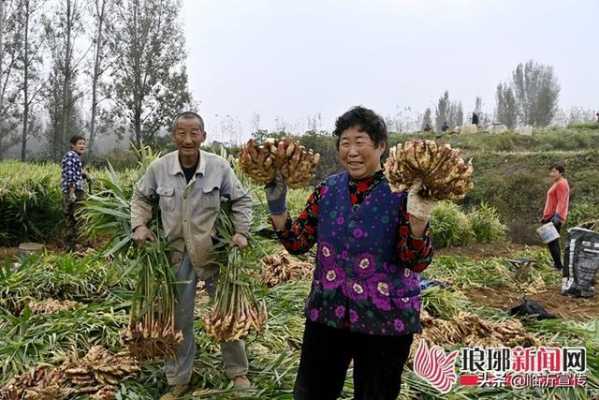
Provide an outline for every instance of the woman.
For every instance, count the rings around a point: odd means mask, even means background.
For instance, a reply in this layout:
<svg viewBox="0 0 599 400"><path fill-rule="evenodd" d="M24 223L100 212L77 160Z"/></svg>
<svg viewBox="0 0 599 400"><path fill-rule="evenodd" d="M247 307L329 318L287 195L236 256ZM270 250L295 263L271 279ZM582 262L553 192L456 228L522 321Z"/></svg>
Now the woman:
<svg viewBox="0 0 599 400"><path fill-rule="evenodd" d="M335 132L339 159L344 171L328 178L316 188L309 198L306 207L296 220L292 221L286 209L286 186L280 175L265 189L273 225L282 243L291 254L305 253L316 243L317 249L314 276L305 309L306 319L300 364L294 392L295 400L332 400L338 398L342 390L349 364L353 360L354 395L357 400L396 399L400 389L403 366L408 357L414 333L421 332L419 313L421 304L418 274L431 263L432 247L427 228L433 203L417 196L418 186L409 192L393 193L381 169L381 158L387 147L387 131L383 119L371 110L356 106L337 119Z"/></svg>
<svg viewBox="0 0 599 400"><path fill-rule="evenodd" d="M541 223L545 223L552 222L559 234L562 225L566 220L568 214L569 200L569 186L568 182L563 176L565 172L564 166L560 163L555 163L550 168L549 175L552 181L552 185L547 193L545 206ZM559 238L547 244L554 262L554 266L559 272L564 268L561 260L560 242Z"/></svg>

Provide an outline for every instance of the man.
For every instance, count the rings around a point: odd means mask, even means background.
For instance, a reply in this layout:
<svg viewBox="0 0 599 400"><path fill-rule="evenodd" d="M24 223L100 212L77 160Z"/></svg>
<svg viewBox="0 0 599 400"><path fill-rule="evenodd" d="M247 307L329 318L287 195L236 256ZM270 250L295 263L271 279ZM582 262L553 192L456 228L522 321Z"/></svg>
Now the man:
<svg viewBox="0 0 599 400"><path fill-rule="evenodd" d="M63 212L65 217L66 227L65 246L66 250L71 251L76 250L76 242L79 235L78 226L78 222L76 218L76 212L85 197L84 180L86 177L83 167L81 157L86 152L86 140L83 136L75 135L70 140L71 150L66 153L61 162L62 169L61 176L61 187L63 194Z"/></svg>
<svg viewBox="0 0 599 400"><path fill-rule="evenodd" d="M560 163L551 164L549 175L552 181L552 185L547 193L546 202L541 223L545 223L552 222L559 233L561 226L565 223L568 214L569 200L569 186L568 182L563 176L565 172L564 166ZM563 268L560 252L560 243L559 238L547 244L549 248L556 269L561 271Z"/></svg>
<svg viewBox="0 0 599 400"><path fill-rule="evenodd" d="M477 113L475 112L473 112L472 117L472 124L478 126L479 122L479 117Z"/></svg>
<svg viewBox="0 0 599 400"><path fill-rule="evenodd" d="M178 149L151 163L144 175L136 185L131 205L131 222L134 240L141 246L146 240L156 240L146 224L151 220L153 201L158 200L161 213L162 225L171 250L169 256L176 271L177 281L182 282L178 287L178 299L176 311L176 327L182 331L184 339L177 349L175 359L167 360L165 370L170 389L161 399L170 400L177 398L188 391L196 348L193 336L193 326L196 285L198 280L205 281L209 296L214 295L218 269L211 251L213 247L212 235L222 199L230 200L232 207L232 218L236 232L233 238L234 245L243 248L247 246L251 215L251 198L241 185L227 161L220 157L200 150L200 146L206 139L203 120L197 113L185 112L175 118L172 133L172 139ZM244 341L221 343L225 372L239 390L251 387L247 376L248 364Z"/></svg>

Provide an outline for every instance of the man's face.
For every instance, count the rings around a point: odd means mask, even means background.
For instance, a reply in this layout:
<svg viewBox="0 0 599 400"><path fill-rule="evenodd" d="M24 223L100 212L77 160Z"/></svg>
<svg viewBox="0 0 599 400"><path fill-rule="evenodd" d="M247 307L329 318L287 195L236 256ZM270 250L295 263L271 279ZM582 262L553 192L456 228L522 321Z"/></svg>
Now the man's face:
<svg viewBox="0 0 599 400"><path fill-rule="evenodd" d="M87 147L86 140L82 139L80 139L73 145L71 145L71 148L80 155L81 155L86 151Z"/></svg>
<svg viewBox="0 0 599 400"><path fill-rule="evenodd" d="M346 130L341 134L339 144L339 157L342 164L352 178L359 179L367 177L373 174L380 169L380 163L381 157L385 149L384 142L376 146L366 131L360 131L359 127L353 127Z"/></svg>
<svg viewBox="0 0 599 400"><path fill-rule="evenodd" d="M561 174L557 169L553 168L552 168L549 173L550 178L554 181L558 180L561 176Z"/></svg>
<svg viewBox="0 0 599 400"><path fill-rule="evenodd" d="M187 156L190 155L195 155L205 139L205 133L201 126L200 121L195 118L188 118L182 119L180 118L177 122L176 126L172 134L173 141L181 155Z"/></svg>

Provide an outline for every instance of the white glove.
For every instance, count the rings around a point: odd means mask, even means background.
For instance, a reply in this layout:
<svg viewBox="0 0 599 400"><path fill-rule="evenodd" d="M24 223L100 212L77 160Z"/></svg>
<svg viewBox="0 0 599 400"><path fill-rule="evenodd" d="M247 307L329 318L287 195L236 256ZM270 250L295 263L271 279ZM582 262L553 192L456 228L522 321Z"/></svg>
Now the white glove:
<svg viewBox="0 0 599 400"><path fill-rule="evenodd" d="M422 187L422 183L417 181L410 189L408 194L407 207L407 211L409 215L419 220L424 221L429 221L431 217L432 210L435 204L435 201L431 199L425 199L421 197L418 193Z"/></svg>
<svg viewBox="0 0 599 400"><path fill-rule="evenodd" d="M71 203L75 203L77 200L77 199L76 195L74 191L70 191L69 194L69 200Z"/></svg>

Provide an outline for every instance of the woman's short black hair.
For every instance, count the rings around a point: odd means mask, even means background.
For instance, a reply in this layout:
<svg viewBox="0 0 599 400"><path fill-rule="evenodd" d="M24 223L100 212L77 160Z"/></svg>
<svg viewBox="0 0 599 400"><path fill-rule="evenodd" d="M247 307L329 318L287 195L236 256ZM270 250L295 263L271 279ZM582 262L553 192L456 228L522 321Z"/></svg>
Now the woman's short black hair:
<svg viewBox="0 0 599 400"><path fill-rule="evenodd" d="M555 169L562 175L565 173L565 167L563 163L561 162L556 162L551 165L550 170Z"/></svg>
<svg viewBox="0 0 599 400"><path fill-rule="evenodd" d="M78 141L82 140L86 140L84 136L79 135L75 135L70 138L70 144L72 145L76 145Z"/></svg>
<svg viewBox="0 0 599 400"><path fill-rule="evenodd" d="M359 130L367 133L376 146L383 143L387 146L388 134L386 124L382 117L381 117L372 110L361 106L356 106L347 111L336 120L334 134L337 138L336 144L338 149L341 135L346 130L357 126Z"/></svg>

